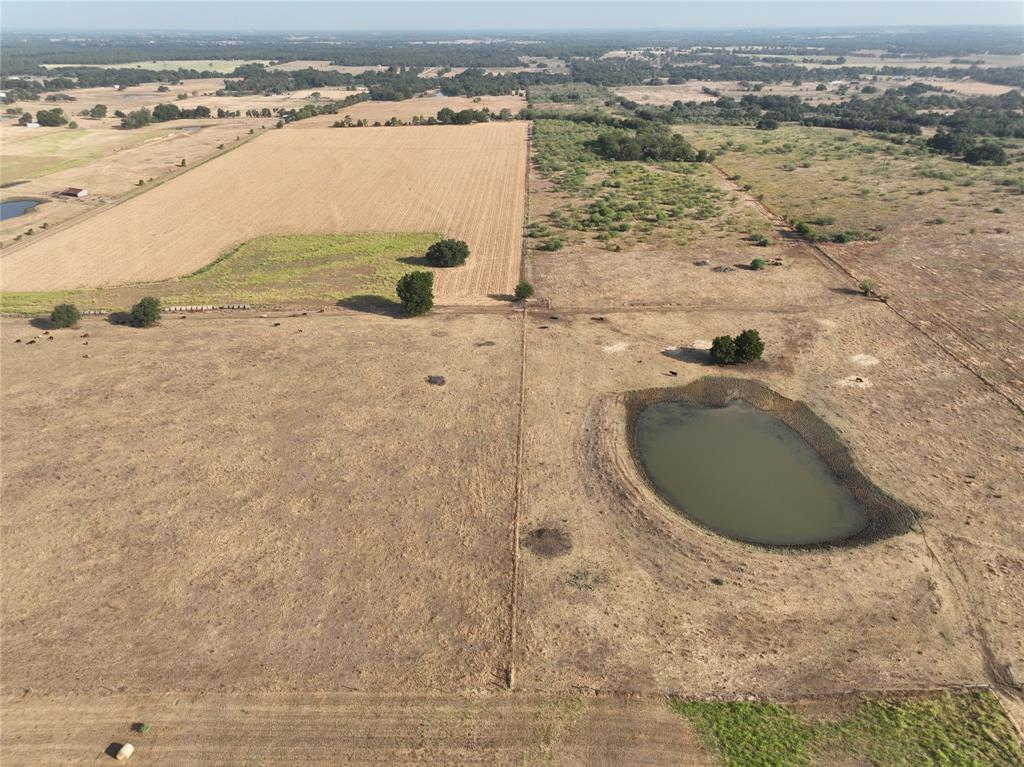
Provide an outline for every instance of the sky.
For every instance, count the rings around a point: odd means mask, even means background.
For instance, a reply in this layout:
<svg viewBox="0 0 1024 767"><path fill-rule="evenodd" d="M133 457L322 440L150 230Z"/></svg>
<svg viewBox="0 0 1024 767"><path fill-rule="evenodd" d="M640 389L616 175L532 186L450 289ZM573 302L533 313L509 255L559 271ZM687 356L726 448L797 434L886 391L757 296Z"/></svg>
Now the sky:
<svg viewBox="0 0 1024 767"><path fill-rule="evenodd" d="M373 2L332 2L328 0L189 0L0 0L0 27L5 31L114 31L118 30L175 31L386 31L434 31L619 30L868 26L1021 25L1024 21L1024 2L993 0L809 0L802 2L778 2L774 0L720 0L712 2L566 0L557 2L542 0L464 0L460 2L438 2L434 0L377 0Z"/></svg>

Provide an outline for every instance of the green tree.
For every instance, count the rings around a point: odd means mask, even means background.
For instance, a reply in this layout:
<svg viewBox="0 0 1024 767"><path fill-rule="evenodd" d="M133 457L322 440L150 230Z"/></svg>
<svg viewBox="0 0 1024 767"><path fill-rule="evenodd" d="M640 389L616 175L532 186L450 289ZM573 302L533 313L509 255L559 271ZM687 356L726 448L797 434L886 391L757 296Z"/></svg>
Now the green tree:
<svg viewBox="0 0 1024 767"><path fill-rule="evenodd" d="M462 265L469 255L469 249L466 243L460 240L450 239L445 239L431 245L426 252L425 256L428 264L437 267L448 267Z"/></svg>
<svg viewBox="0 0 1024 767"><path fill-rule="evenodd" d="M760 359L764 350L764 343L757 330L751 329L743 330L734 340L735 348L736 361L745 363Z"/></svg>
<svg viewBox="0 0 1024 767"><path fill-rule="evenodd" d="M76 326L80 319L80 313L76 306L72 304L62 304L54 307L50 316L50 327L55 328L67 328Z"/></svg>
<svg viewBox="0 0 1024 767"><path fill-rule="evenodd" d="M156 323L160 317L161 308L159 299L152 297L144 297L132 307L131 312L132 319L139 327L149 327Z"/></svg>
<svg viewBox="0 0 1024 767"><path fill-rule="evenodd" d="M728 335L724 335L714 338L710 351L711 358L720 364L733 364L736 360L736 345L734 339Z"/></svg>
<svg viewBox="0 0 1024 767"><path fill-rule="evenodd" d="M520 281L515 288L514 295L517 300L525 300L531 298L534 294L534 288L532 284L526 281Z"/></svg>
<svg viewBox="0 0 1024 767"><path fill-rule="evenodd" d="M88 113L89 116L97 119L106 117L107 111L107 107L102 104L97 104L90 109Z"/></svg>
<svg viewBox="0 0 1024 767"><path fill-rule="evenodd" d="M55 127L63 125L68 122L63 113L61 107L48 110L40 110L37 112L36 119L40 126L49 127Z"/></svg>
<svg viewBox="0 0 1024 767"><path fill-rule="evenodd" d="M420 315L429 311L433 305L433 274L426 271L414 271L405 275L398 280L396 287L396 291L403 306L410 315Z"/></svg>

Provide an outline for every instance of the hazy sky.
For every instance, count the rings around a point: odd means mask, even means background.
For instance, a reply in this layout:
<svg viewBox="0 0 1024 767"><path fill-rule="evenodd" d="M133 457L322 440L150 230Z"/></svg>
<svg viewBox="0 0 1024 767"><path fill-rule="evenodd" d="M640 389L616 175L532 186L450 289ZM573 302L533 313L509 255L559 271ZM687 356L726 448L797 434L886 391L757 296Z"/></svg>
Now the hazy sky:
<svg viewBox="0 0 1024 767"><path fill-rule="evenodd" d="M818 0L803 2L776 2L772 0L719 0L715 2L605 2L586 0L505 2L500 0L466 0L462 2L437 2L433 0L377 0L373 2L342 2L295 0L132 0L100 2L92 0L0 0L0 26L6 30L226 30L253 31L310 30L325 31L368 30L450 31L465 30L671 29L923 25L1024 24L1024 3L982 0L954 2L938 0Z"/></svg>

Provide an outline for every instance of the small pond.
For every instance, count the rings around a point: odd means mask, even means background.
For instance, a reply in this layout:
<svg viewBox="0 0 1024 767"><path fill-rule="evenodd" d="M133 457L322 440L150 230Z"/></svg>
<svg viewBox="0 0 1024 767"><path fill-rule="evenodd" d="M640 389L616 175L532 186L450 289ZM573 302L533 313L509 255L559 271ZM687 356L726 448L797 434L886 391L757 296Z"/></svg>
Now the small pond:
<svg viewBox="0 0 1024 767"><path fill-rule="evenodd" d="M21 215L40 204L40 200L28 199L14 199L0 202L0 221Z"/></svg>
<svg viewBox="0 0 1024 767"><path fill-rule="evenodd" d="M655 490L681 513L713 531L738 540L772 546L804 546L836 542L855 537L868 526L869 517L850 489L837 478L820 456L798 433L769 412L761 411L738 399L718 408L686 402L660 401L644 405L634 419L633 445L638 460Z"/></svg>

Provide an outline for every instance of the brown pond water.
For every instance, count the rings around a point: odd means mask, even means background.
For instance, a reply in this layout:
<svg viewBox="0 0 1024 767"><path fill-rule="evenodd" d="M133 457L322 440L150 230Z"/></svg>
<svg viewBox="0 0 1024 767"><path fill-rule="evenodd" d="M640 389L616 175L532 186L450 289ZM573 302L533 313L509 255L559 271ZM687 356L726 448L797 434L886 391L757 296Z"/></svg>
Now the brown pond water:
<svg viewBox="0 0 1024 767"><path fill-rule="evenodd" d="M637 458L657 492L683 515L718 533L739 540L772 546L801 546L835 542L854 536L868 525L868 517L848 488L840 482L814 449L798 433L772 415L737 400L724 407L707 407L681 402L664 401L645 405L636 418L633 437Z"/></svg>

